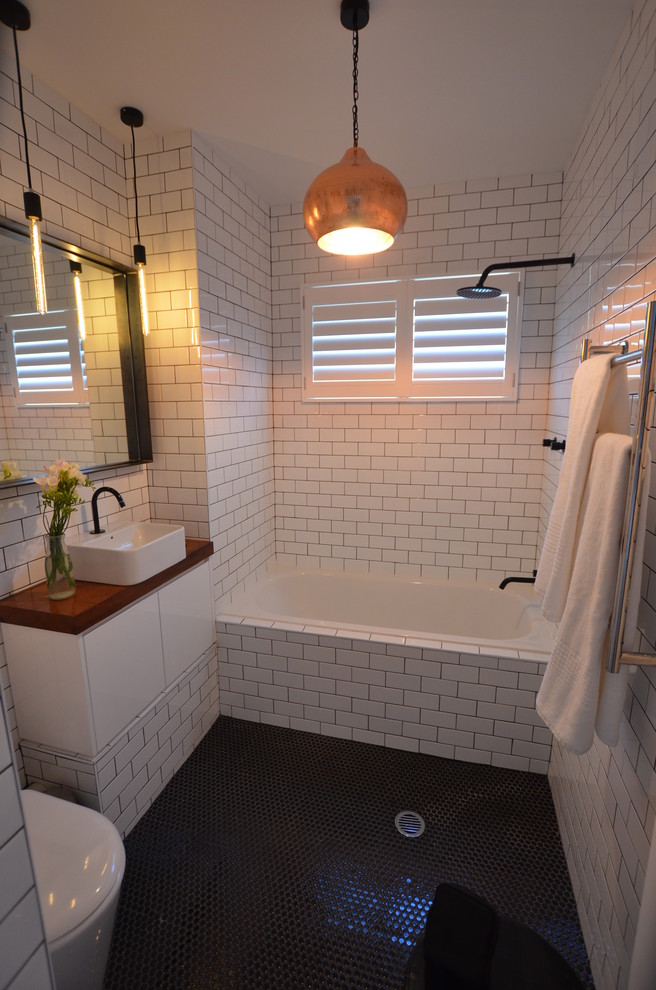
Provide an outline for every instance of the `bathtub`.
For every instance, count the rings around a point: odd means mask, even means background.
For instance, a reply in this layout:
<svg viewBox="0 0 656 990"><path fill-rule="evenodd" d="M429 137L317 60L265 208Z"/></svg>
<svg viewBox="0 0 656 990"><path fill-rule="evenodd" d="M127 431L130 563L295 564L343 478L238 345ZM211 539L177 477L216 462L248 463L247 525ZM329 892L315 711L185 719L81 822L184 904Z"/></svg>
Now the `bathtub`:
<svg viewBox="0 0 656 990"><path fill-rule="evenodd" d="M250 587L219 603L217 623L220 708L221 714L454 759L546 774L551 756L551 734L536 713L535 700L552 647L554 627L541 617L538 597L531 585L511 585L502 591L492 586L359 573L271 569Z"/></svg>
<svg viewBox="0 0 656 990"><path fill-rule="evenodd" d="M394 576L341 572L273 570L219 611L225 616L266 620L277 623L309 626L316 629L399 637L442 644L474 646L486 649L493 647L539 654L542 661L549 658L553 642L554 626L542 618L538 597L531 586L512 584L502 591L496 586L477 583L460 583L432 579L404 579Z"/></svg>

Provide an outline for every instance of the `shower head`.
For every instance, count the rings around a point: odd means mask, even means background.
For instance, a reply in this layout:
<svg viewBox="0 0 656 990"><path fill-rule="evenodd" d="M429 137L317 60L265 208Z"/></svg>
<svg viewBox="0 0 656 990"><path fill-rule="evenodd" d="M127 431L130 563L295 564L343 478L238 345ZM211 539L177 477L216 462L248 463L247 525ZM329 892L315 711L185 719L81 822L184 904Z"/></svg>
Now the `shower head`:
<svg viewBox="0 0 656 990"><path fill-rule="evenodd" d="M498 297L502 294L502 290L495 287L478 284L474 286L463 287L457 290L457 295L463 298L472 299L489 299Z"/></svg>
<svg viewBox="0 0 656 990"><path fill-rule="evenodd" d="M495 287L484 285L486 279L492 271L504 271L534 267L544 267L565 264L574 265L576 255L572 254L571 256L555 258L551 258L492 264L485 268L476 285L464 287L457 290L457 295L463 298L484 300L499 297L503 291Z"/></svg>

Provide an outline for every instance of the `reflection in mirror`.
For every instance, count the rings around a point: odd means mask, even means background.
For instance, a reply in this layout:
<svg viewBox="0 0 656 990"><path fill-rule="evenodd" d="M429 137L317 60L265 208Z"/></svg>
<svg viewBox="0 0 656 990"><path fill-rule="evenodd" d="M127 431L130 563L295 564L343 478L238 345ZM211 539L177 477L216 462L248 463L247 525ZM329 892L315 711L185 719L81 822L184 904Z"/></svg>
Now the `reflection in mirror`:
<svg viewBox="0 0 656 990"><path fill-rule="evenodd" d="M43 471L43 466L61 458L78 463L83 469L140 462L151 458L143 341L139 318L136 276L98 260L56 247L43 245L48 311L44 316L36 312L29 239L13 230L0 229L0 459L3 469L0 480L14 483L18 477L28 478ZM76 298L75 274L80 278Z"/></svg>

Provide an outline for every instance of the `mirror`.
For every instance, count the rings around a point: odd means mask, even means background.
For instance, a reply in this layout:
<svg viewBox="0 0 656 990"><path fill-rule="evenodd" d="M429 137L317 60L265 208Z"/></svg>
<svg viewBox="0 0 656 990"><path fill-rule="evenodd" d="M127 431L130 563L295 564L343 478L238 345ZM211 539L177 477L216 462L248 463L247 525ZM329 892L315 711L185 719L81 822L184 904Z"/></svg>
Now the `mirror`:
<svg viewBox="0 0 656 990"><path fill-rule="evenodd" d="M4 220L0 225L0 402L0 483L15 485L43 472L43 467L61 458L78 463L83 470L139 463L152 459L143 338L138 300L137 274L70 246L44 239L43 250L48 312L42 316L35 311L31 248L27 231Z"/></svg>

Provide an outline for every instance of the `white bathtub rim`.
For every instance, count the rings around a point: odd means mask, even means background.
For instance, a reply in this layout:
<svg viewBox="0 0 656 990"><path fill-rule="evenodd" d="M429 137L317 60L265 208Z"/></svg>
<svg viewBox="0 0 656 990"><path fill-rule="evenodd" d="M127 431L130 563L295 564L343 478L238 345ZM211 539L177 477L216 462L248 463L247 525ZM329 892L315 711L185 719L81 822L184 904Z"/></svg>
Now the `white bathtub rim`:
<svg viewBox="0 0 656 990"><path fill-rule="evenodd" d="M545 663L550 659L551 649L539 649L533 646L529 649L511 649L495 641L480 640L476 641L452 640L445 641L414 636L400 637L396 631L386 631L384 627L373 630L345 624L338 627L327 624L303 624L293 617L286 619L282 617L274 621L258 616L247 616L225 612L217 618L217 632L223 632L223 626L242 626L250 628L264 628L287 632L295 632L322 637L375 643L392 644L420 649L459 655L484 656Z"/></svg>
<svg viewBox="0 0 656 990"><path fill-rule="evenodd" d="M227 602L227 595L217 608L217 627L220 623L258 627L355 640L385 643L464 654L531 660L543 663L548 661L552 653L553 631L551 624L545 624L545 643L523 645L521 639L506 641L462 637L434 638L425 633L409 630L407 635L400 634L398 629L375 625L362 626L355 623L338 623L317 619L308 622L296 615L281 614L274 617L255 613L249 614L235 608L234 602ZM319 573L323 576L358 578L364 583L372 576L369 572L297 568L286 564L267 564L265 572L260 574L260 581L291 574L300 577ZM540 597L530 584L520 584L503 593L539 609ZM475 584L484 589L498 589L498 585L489 581L474 582L467 580L449 579L449 585L470 589ZM433 584L437 589L445 582L442 578L407 578L408 583ZM233 595L240 595L252 591L257 581L250 581L247 588L233 589ZM398 580L397 576L377 573L373 576L391 584Z"/></svg>

